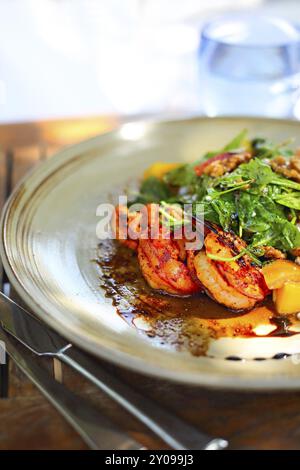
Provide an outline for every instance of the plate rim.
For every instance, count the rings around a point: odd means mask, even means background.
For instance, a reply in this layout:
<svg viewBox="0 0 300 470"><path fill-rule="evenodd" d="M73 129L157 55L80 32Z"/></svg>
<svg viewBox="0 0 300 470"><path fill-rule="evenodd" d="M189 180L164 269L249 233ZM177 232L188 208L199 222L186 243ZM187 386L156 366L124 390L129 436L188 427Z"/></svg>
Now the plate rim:
<svg viewBox="0 0 300 470"><path fill-rule="evenodd" d="M84 334L75 337L71 331L67 331L66 338L77 346L91 354L95 357L99 356L103 359L136 372L165 380L165 379L188 385L195 385L207 388L245 391L249 390L262 392L267 391L284 391L300 389L300 377L289 377L284 380L282 376L260 377L249 377L224 375L221 379L218 373L205 373L200 371L188 371L178 374L176 370L165 368L159 364L154 366L143 359L127 353L102 345L97 350L97 355L89 343L84 341ZM294 119L283 119L248 116L221 116L215 117L193 116L188 118L178 119L158 119L134 120L121 124L112 130L84 140L72 145L63 147L48 160L41 162L32 169L19 181L6 201L2 210L0 224L0 257L9 280L27 306L38 318L60 334L62 333L57 329L57 323L47 314L47 310L34 299L22 284L10 263L6 249L6 232L8 220L13 206L21 192L23 185L43 167L47 167L52 162L59 161L67 151L72 151L83 145L91 144L99 139L112 138L120 132L122 128L128 124L136 124L154 127L163 124L169 125L175 123L193 121L217 121L243 119L268 122L289 123L300 126L299 122ZM163 354L169 354L166 350ZM74 156L68 160L73 160Z"/></svg>

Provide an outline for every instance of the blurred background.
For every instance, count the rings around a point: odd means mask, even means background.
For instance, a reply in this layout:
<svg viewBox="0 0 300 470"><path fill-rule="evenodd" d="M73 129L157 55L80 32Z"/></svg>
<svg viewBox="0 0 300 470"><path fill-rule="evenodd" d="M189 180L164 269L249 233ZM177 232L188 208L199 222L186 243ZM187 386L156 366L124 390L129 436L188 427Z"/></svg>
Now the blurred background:
<svg viewBox="0 0 300 470"><path fill-rule="evenodd" d="M242 11L274 15L300 22L300 1L288 0L62 0L0 0L0 123L31 121L45 119L113 114L129 116L144 114L158 114L203 113L203 102L201 76L199 69L199 48L202 25L209 19L219 14Z"/></svg>

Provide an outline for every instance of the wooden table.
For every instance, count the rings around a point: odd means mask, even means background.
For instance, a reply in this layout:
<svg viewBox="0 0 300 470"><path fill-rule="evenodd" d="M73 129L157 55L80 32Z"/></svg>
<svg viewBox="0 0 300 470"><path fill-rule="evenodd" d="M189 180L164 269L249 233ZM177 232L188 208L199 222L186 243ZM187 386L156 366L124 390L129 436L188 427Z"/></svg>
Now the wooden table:
<svg viewBox="0 0 300 470"><path fill-rule="evenodd" d="M228 438L236 448L244 447L262 449L300 449L300 393L265 393L261 394L214 391L179 385L146 377L109 365L109 369L148 395L201 429L213 435ZM9 369L10 380L7 395L5 388L5 370L1 369L2 379L2 394L7 396L0 399L0 449L86 449L86 446L77 434L10 360ZM38 162L49 157L55 151L62 146L77 142L85 138L108 130L117 125L117 119L107 117L8 125L0 125L0 206L23 175ZM63 365L62 372L63 382L95 405L108 417L147 447L154 449L163 449L164 445L127 413L87 382ZM5 274L0 268L1 287L9 288Z"/></svg>

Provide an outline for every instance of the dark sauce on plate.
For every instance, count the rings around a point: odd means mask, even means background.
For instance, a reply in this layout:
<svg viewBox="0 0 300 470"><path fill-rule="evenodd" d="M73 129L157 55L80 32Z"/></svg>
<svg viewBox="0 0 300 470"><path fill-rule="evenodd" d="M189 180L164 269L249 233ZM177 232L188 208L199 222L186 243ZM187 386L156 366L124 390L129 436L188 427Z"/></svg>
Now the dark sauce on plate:
<svg viewBox="0 0 300 470"><path fill-rule="evenodd" d="M106 296L111 299L119 315L130 325L136 327L139 332L163 347L175 349L186 349L196 356L205 354L210 340L222 337L241 337L286 336L296 334L296 325L300 325L295 315L289 316L279 316L275 311L270 298L250 312L242 313L233 312L218 304L207 296L203 294L186 297L171 296L154 290L147 284L141 273L135 252L115 241L107 240L99 244L98 249L97 263L99 267L101 285L104 289Z"/></svg>

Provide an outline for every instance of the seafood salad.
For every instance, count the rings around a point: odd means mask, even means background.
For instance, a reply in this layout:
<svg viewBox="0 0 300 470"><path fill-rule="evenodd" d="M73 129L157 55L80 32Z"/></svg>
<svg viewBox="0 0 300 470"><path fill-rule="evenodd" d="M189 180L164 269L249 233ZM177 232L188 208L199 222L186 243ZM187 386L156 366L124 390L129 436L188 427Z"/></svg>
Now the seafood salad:
<svg viewBox="0 0 300 470"><path fill-rule="evenodd" d="M272 297L277 313L285 315L300 313L300 153L290 149L290 142L273 143L260 137L249 140L247 131L243 130L222 149L208 152L196 162L183 164L157 162L146 171L138 192L130 196L127 205L117 205L113 226L115 235L119 242L135 252L142 275L152 290L166 295L187 297L201 295L207 295L230 311L241 312L251 310L269 296Z"/></svg>

